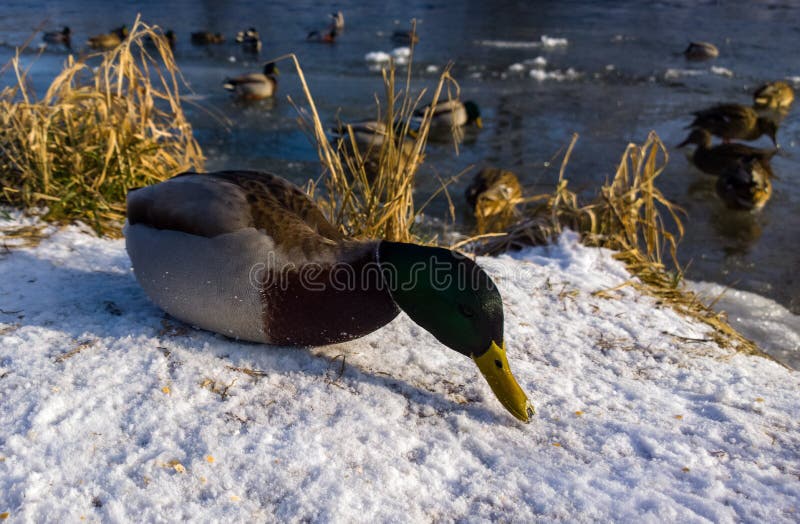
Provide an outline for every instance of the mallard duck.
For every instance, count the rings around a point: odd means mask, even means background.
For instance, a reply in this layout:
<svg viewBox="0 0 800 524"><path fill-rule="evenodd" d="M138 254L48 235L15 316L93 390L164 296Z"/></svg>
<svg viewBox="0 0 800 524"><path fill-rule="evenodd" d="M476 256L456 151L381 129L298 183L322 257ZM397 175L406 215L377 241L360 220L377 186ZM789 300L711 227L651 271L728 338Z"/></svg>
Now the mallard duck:
<svg viewBox="0 0 800 524"><path fill-rule="evenodd" d="M243 50L253 53L259 53L262 48L262 43L258 32L255 28L251 27L243 31L238 32L235 38L236 43L240 44Z"/></svg>
<svg viewBox="0 0 800 524"><path fill-rule="evenodd" d="M273 97L277 89L277 80L276 76L279 72L273 61L265 64L263 73L255 73L247 74L232 78L228 78L223 85L224 88L236 94L239 98L247 100L258 100Z"/></svg>
<svg viewBox="0 0 800 524"><path fill-rule="evenodd" d="M93 36L88 39L88 44L90 48L101 50L107 50L115 48L120 45L124 37L120 37L118 33L113 31L109 33Z"/></svg>
<svg viewBox="0 0 800 524"><path fill-rule="evenodd" d="M773 120L758 115L753 108L737 104L720 104L704 110L694 112L695 119L688 127L706 129L714 135L719 136L726 142L732 139L755 140L765 134L776 144L777 126Z"/></svg>
<svg viewBox="0 0 800 524"><path fill-rule="evenodd" d="M728 169L718 177L715 188L718 195L729 208L734 209L756 211L762 209L771 196L772 190L771 180L772 176L771 171L755 158L748 158L734 168Z"/></svg>
<svg viewBox="0 0 800 524"><path fill-rule="evenodd" d="M478 106L475 102L471 101L462 102L458 100L446 100L437 103L431 120L431 128L437 130L463 126L475 123L478 128L482 128L482 121L480 111ZM432 105L428 105L423 108L418 109L415 114L419 118L423 117L425 113Z"/></svg>
<svg viewBox="0 0 800 524"><path fill-rule="evenodd" d="M692 160L696 167L707 174L720 175L727 171L736 169L743 163L752 159L761 164L767 171L771 172L770 160L777 153L777 149L770 149L754 148L744 144L734 143L722 144L712 147L712 136L706 129L693 129L688 138L676 147L683 147L689 144L693 144L697 146L692 156Z"/></svg>
<svg viewBox="0 0 800 524"><path fill-rule="evenodd" d="M338 32L335 27L331 27L328 31L324 32L316 31L312 31L307 35L306 39L307 41L332 44L336 42L336 38L338 37Z"/></svg>
<svg viewBox="0 0 800 524"><path fill-rule="evenodd" d="M127 198L126 246L138 282L152 301L169 314L193 326L240 339L276 345L311 346L343 342L365 336L390 322L401 311L448 347L474 360L503 406L517 418L527 422L534 410L509 370L503 334L503 305L501 296L488 274L469 258L442 248L386 241L356 241L345 238L299 188L276 175L250 171L225 171L205 174L186 173L155 185L130 191Z"/></svg>
<svg viewBox="0 0 800 524"><path fill-rule="evenodd" d="M719 54L718 48L713 44L706 42L690 42L683 54L687 60L694 61L702 61L717 58Z"/></svg>
<svg viewBox="0 0 800 524"><path fill-rule="evenodd" d="M481 200L493 201L512 202L522 198L522 189L517 177L513 172L493 167L486 167L477 173L473 180L467 188L465 192L465 198L473 210L477 211L477 206Z"/></svg>
<svg viewBox="0 0 800 524"><path fill-rule="evenodd" d="M753 95L754 103L754 107L761 109L771 109L775 110L788 109L794 101L794 91L790 85L782 81L776 81L764 84L754 91Z"/></svg>
<svg viewBox="0 0 800 524"><path fill-rule="evenodd" d="M176 35L173 30L170 29L163 33L162 37L169 47L174 50L176 43L177 39ZM156 43L152 37L148 36L145 41L145 44L152 47L157 47Z"/></svg>
<svg viewBox="0 0 800 524"><path fill-rule="evenodd" d="M394 43L401 45L408 45L415 44L419 42L419 38L416 32L410 30L406 31L394 31L391 38Z"/></svg>
<svg viewBox="0 0 800 524"><path fill-rule="evenodd" d="M374 180L375 176L380 173L381 149L388 136L386 123L379 121L361 121L342 125L331 130L335 138L341 142L341 152L353 155L353 150L348 127L352 129L353 136L364 163L365 172L370 180ZM402 131L398 123L393 134L401 159L404 164L414 158L414 140L410 136L402 137ZM421 163L422 159L420 154L416 161Z"/></svg>
<svg viewBox="0 0 800 524"><path fill-rule="evenodd" d="M67 26L65 26L62 31L47 32L43 34L43 41L49 44L59 44L63 45L67 48L71 48L71 29Z"/></svg>
<svg viewBox="0 0 800 524"><path fill-rule="evenodd" d="M198 32L191 32L191 43L195 45L203 45L220 44L225 42L225 37L220 33L214 33L207 31L202 31Z"/></svg>
<svg viewBox="0 0 800 524"><path fill-rule="evenodd" d="M338 32L340 32L344 29L345 25L344 17L342 11L331 13L330 17L332 18L331 22L330 27Z"/></svg>

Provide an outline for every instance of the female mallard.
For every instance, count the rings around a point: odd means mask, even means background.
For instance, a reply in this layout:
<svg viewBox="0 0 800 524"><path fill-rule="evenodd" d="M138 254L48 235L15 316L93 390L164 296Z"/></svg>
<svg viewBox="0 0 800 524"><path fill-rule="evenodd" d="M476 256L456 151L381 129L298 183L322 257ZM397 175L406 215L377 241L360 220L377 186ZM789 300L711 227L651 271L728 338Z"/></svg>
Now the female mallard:
<svg viewBox="0 0 800 524"><path fill-rule="evenodd" d="M479 107L475 102L471 101L462 102L458 100L446 100L437 103L431 118L431 130L438 130L444 129L448 130L455 127L459 127L471 124L475 124L478 128L482 128L482 120ZM430 109L432 104L416 110L416 117L421 118Z"/></svg>
<svg viewBox="0 0 800 524"><path fill-rule="evenodd" d="M71 29L67 26L65 26L62 31L58 31L48 32L44 33L43 38L43 42L50 44L60 44L64 46L69 49L71 48Z"/></svg>
<svg viewBox="0 0 800 524"><path fill-rule="evenodd" d="M691 42L683 53L686 59L692 61L703 61L716 58L719 56L719 49L714 45L707 42Z"/></svg>
<svg viewBox="0 0 800 524"><path fill-rule="evenodd" d="M758 115L753 108L737 104L721 104L693 113L695 119L688 127L705 129L714 135L721 137L726 142L732 139L755 140L765 133L776 144L777 126L773 120Z"/></svg>
<svg viewBox="0 0 800 524"><path fill-rule="evenodd" d="M246 100L258 100L271 97L275 94L277 87L277 78L278 70L273 62L265 64L263 73L255 73L247 74L232 78L228 78L223 85L225 89L234 93L240 98Z"/></svg>
<svg viewBox="0 0 800 524"><path fill-rule="evenodd" d="M472 209L477 212L478 203L483 200L493 202L507 202L511 203L522 198L522 189L517 177L513 172L492 167L486 167L476 174L473 180L465 192L465 197Z"/></svg>
<svg viewBox="0 0 800 524"><path fill-rule="evenodd" d="M755 158L749 158L737 166L722 173L717 180L715 188L718 195L729 208L733 209L759 211L771 197L772 189L771 179L772 175L771 171Z"/></svg>
<svg viewBox="0 0 800 524"><path fill-rule="evenodd" d="M205 45L220 44L225 42L225 37L220 33L214 33L207 31L201 31L197 32L191 32L191 43L195 45Z"/></svg>
<svg viewBox="0 0 800 524"><path fill-rule="evenodd" d="M115 32L109 32L111 33L102 34L90 37L88 40L89 47L99 50L108 50L113 49L120 45L123 39Z"/></svg>
<svg viewBox="0 0 800 524"><path fill-rule="evenodd" d="M155 185L128 192L127 204L126 246L136 277L150 299L169 314L189 324L232 337L269 344L299 346L331 344L359 338L389 323L401 310L448 347L473 359L505 408L520 420L527 421L534 411L509 369L503 336L503 306L501 297L490 277L470 259L447 249L386 241L356 241L345 238L300 189L275 175L249 171L225 171L205 174L186 173Z"/></svg>
<svg viewBox="0 0 800 524"><path fill-rule="evenodd" d="M754 106L759 109L771 109L775 110L788 109L794 101L794 91L786 82L780 81L776 81L767 83L759 87L753 94Z"/></svg>
<svg viewBox="0 0 800 524"><path fill-rule="evenodd" d="M721 144L711 147L712 138L710 133L704 129L694 129L686 140L676 147L683 147L689 144L693 144L697 146L692 156L692 160L696 167L707 174L720 175L727 171L737 169L742 163L752 159L759 163L767 170L771 172L770 160L777 153L777 149L768 149L754 148L743 144L735 143Z"/></svg>
<svg viewBox="0 0 800 524"><path fill-rule="evenodd" d="M380 121L362 121L341 125L341 127L332 129L335 138L340 141L340 151L355 157L349 131L352 130L352 135L358 149L367 177L371 182L381 172L381 151L389 135L386 124ZM400 156L400 161L404 166L414 158L421 164L423 155L414 156L415 141L409 136L403 137L400 123L395 128L393 138Z"/></svg>

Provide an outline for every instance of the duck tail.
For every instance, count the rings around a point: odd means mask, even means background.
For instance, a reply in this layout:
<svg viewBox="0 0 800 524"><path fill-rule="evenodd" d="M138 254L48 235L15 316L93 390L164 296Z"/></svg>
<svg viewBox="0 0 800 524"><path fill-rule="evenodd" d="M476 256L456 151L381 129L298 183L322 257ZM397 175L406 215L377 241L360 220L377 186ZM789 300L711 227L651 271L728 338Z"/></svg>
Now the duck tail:
<svg viewBox="0 0 800 524"><path fill-rule="evenodd" d="M223 84L223 88L229 91L235 91L236 87L235 83L230 79L226 79L224 83Z"/></svg>

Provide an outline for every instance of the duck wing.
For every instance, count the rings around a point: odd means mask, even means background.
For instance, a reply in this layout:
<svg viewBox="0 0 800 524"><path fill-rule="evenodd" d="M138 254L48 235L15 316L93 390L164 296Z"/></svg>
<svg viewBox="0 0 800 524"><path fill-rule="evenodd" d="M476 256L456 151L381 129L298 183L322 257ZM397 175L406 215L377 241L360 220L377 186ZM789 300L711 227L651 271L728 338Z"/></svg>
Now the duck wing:
<svg viewBox="0 0 800 524"><path fill-rule="evenodd" d="M733 125L748 125L755 120L756 116L751 108L737 104L722 104L700 111L694 112L695 120L689 127L707 127L711 128L722 127L727 127Z"/></svg>
<svg viewBox="0 0 800 524"><path fill-rule="evenodd" d="M268 173L252 171L222 171L207 174L184 173L159 184L129 191L127 201L128 221L131 225L143 224L156 229L176 231L209 238L253 227L269 237L282 252L311 260L326 258L336 250L343 236L325 217L313 201L298 187L279 177Z"/></svg>

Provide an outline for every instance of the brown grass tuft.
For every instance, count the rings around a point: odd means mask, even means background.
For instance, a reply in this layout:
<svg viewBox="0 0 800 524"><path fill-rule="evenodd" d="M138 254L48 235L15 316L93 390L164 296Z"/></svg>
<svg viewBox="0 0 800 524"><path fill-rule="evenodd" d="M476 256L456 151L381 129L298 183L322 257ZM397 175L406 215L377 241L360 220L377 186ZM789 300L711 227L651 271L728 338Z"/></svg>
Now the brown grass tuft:
<svg viewBox="0 0 800 524"><path fill-rule="evenodd" d="M385 136L382 144L368 147L358 143L351 127L343 124L344 137L332 145L322 123L297 58L292 54L307 99L308 109L297 107L302 125L316 146L323 169L321 182L310 184L308 190L335 225L351 238L378 238L396 241L418 241L412 230L420 209L416 209L412 193L417 170L422 162L431 124L432 108L414 122L414 113L419 108L426 91L415 94L411 91L412 53L402 87L398 88L397 70L393 61L382 72L384 95L382 100L376 96L376 120L385 124ZM435 104L445 92L448 98L458 98L459 86L450 73L451 65L444 69L431 98Z"/></svg>
<svg viewBox="0 0 800 524"><path fill-rule="evenodd" d="M125 213L125 197L128 189L153 184L189 169L202 169L204 159L180 104L179 89L183 82L168 45L159 28L147 26L137 18L129 36L115 49L103 54L95 54L76 60L71 56L42 98L37 99L27 81L27 70L21 70L19 51L9 66L16 76L16 85L0 91L0 202L24 208L47 207L47 219L59 221L83 220L100 233L117 235ZM96 67L92 65L99 57L100 63Z"/></svg>
<svg viewBox="0 0 800 524"><path fill-rule="evenodd" d="M577 195L569 190L565 172L571 152L577 140L574 136L564 156L556 189L552 194L529 198L523 212L524 218L498 235L480 239L473 245L480 254L494 254L527 246L547 244L565 228L580 232L584 244L616 250L614 258L621 260L636 278L625 284L651 295L683 315L700 321L713 328L712 338L722 347L733 347L742 352L770 358L728 324L723 314L716 313L682 285L683 274L676 257L677 245L684 231L680 217L681 209L666 199L656 186L655 180L662 172L668 160L667 149L654 131L643 145L628 144L613 179L602 186L597 197L589 204L581 205ZM675 270L669 270L664 263L664 256L668 253Z"/></svg>

